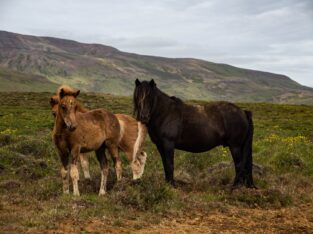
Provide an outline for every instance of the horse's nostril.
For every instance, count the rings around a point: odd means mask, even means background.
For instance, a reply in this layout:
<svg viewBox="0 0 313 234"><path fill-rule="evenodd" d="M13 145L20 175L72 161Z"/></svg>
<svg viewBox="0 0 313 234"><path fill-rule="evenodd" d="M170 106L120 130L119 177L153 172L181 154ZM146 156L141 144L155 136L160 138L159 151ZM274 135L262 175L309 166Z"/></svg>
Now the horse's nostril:
<svg viewBox="0 0 313 234"><path fill-rule="evenodd" d="M145 122L149 121L150 116L146 114L144 115L142 115L141 120L141 121Z"/></svg>
<svg viewBox="0 0 313 234"><path fill-rule="evenodd" d="M77 125L70 125L69 128L70 131L74 131L77 127Z"/></svg>

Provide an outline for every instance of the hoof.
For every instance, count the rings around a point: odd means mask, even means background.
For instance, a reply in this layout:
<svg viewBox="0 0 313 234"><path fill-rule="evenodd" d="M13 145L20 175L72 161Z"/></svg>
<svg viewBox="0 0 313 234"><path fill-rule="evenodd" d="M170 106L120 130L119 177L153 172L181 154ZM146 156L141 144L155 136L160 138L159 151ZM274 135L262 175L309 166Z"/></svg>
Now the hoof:
<svg viewBox="0 0 313 234"><path fill-rule="evenodd" d="M169 180L171 181L167 181L172 187L177 188L177 184L176 184L175 180Z"/></svg>
<svg viewBox="0 0 313 234"><path fill-rule="evenodd" d="M74 192L73 195L76 196L80 196L80 193L78 192Z"/></svg>
<svg viewBox="0 0 313 234"><path fill-rule="evenodd" d="M140 179L142 177L139 175L133 175L133 181Z"/></svg>
<svg viewBox="0 0 313 234"><path fill-rule="evenodd" d="M117 177L117 182L121 181L123 177L122 176L118 176L120 177Z"/></svg>
<svg viewBox="0 0 313 234"><path fill-rule="evenodd" d="M104 190L100 190L99 192L99 196L104 196L106 193L106 191Z"/></svg>
<svg viewBox="0 0 313 234"><path fill-rule="evenodd" d="M63 193L64 194L69 194L70 193L69 190L68 188L68 190L64 190Z"/></svg>
<svg viewBox="0 0 313 234"><path fill-rule="evenodd" d="M259 189L253 184L249 184L251 185L246 185L247 188L254 189Z"/></svg>
<svg viewBox="0 0 313 234"><path fill-rule="evenodd" d="M85 180L91 180L91 176L90 175L86 175L85 178Z"/></svg>

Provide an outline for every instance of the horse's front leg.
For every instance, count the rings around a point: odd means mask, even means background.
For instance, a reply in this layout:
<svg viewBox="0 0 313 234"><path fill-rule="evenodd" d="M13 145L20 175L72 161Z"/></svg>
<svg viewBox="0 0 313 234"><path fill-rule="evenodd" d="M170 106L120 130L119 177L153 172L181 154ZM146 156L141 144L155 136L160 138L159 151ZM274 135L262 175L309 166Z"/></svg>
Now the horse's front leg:
<svg viewBox="0 0 313 234"><path fill-rule="evenodd" d="M69 194L69 175L68 170L69 158L69 154L65 152L61 151L63 150L58 149L58 153L62 164L60 171L61 176L63 185L63 193L65 194Z"/></svg>
<svg viewBox="0 0 313 234"><path fill-rule="evenodd" d="M108 146L108 149L111 156L114 162L115 170L117 178L117 181L120 181L122 178L122 162L119 156L118 150L117 146L113 145L109 145L111 146Z"/></svg>
<svg viewBox="0 0 313 234"><path fill-rule="evenodd" d="M162 142L162 144L157 144L157 147L159 152L161 156L165 174L165 177L166 181L174 186L175 186L174 173L174 143L166 141L167 142Z"/></svg>
<svg viewBox="0 0 313 234"><path fill-rule="evenodd" d="M96 151L96 155L100 165L101 171L101 179L99 192L99 196L104 195L105 195L106 191L107 179L109 171L108 163L107 160L105 152L105 148L106 148L104 144Z"/></svg>
<svg viewBox="0 0 313 234"><path fill-rule="evenodd" d="M79 176L79 172L77 167L77 163L80 153L80 147L78 146L74 146L71 151L72 158L72 162L70 171L70 175L72 180L73 188L73 195L76 196L80 196L78 185Z"/></svg>
<svg viewBox="0 0 313 234"><path fill-rule="evenodd" d="M90 180L91 178L89 170L89 162L88 155L86 154L82 154L78 155L80 156L80 161L83 172L85 179L89 179Z"/></svg>

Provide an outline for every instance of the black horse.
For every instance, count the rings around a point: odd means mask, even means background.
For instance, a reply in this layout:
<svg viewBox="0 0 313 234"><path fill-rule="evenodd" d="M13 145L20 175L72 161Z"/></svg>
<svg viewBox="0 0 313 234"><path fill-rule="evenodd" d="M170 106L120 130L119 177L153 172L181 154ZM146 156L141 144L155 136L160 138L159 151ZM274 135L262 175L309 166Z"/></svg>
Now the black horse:
<svg viewBox="0 0 313 234"><path fill-rule="evenodd" d="M252 175L252 150L253 130L252 113L249 111L245 111L233 104L228 102L216 102L208 104L204 106L195 106L186 104L178 98L169 96L157 88L154 80L140 82L137 78L133 97L134 107L134 113L138 121L146 124L151 140L155 143L162 158L166 181L176 185L173 177L174 165L174 148L191 152L205 152L217 146L222 145L230 148L235 167L236 174L233 186L245 185L247 187L255 188Z"/></svg>

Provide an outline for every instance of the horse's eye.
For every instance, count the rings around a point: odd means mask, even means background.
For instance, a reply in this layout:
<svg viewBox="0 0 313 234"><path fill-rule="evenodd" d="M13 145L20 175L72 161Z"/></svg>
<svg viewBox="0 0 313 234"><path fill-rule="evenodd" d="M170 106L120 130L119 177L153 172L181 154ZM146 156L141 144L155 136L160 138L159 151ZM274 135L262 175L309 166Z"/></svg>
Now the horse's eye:
<svg viewBox="0 0 313 234"><path fill-rule="evenodd" d="M61 106L62 110L66 110L66 107L63 103Z"/></svg>

